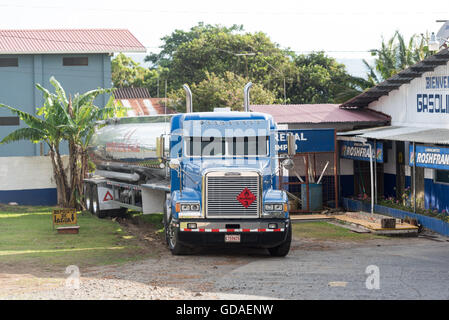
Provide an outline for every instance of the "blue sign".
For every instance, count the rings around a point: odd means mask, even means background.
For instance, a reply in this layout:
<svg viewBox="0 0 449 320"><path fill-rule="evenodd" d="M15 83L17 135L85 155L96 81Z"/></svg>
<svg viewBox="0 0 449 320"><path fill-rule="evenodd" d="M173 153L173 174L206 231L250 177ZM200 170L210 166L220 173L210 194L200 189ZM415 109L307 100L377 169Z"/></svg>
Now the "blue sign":
<svg viewBox="0 0 449 320"><path fill-rule="evenodd" d="M445 148L426 146L415 146L416 154L416 166L419 167L431 168L438 169L449 170L449 148ZM409 149L409 165L413 166L414 161L415 157L413 155L413 146L414 145L410 144Z"/></svg>
<svg viewBox="0 0 449 320"><path fill-rule="evenodd" d="M287 153L287 137L289 133L295 135L296 143L296 153L311 152L335 152L335 129L304 129L302 130L278 130L276 139L277 141L276 150L280 153Z"/></svg>
<svg viewBox="0 0 449 320"><path fill-rule="evenodd" d="M369 146L366 145L359 142L351 141L340 141L340 157L355 160L370 161ZM383 142L376 142L376 149L373 142L367 142L371 145L372 153L372 157L375 161L379 163L383 163Z"/></svg>

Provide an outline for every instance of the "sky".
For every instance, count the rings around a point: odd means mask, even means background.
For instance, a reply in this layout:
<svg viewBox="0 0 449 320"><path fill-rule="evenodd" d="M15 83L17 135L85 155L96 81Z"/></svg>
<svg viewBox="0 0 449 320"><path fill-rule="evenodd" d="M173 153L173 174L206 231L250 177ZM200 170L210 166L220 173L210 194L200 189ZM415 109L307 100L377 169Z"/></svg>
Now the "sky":
<svg viewBox="0 0 449 320"><path fill-rule="evenodd" d="M447 0L432 0L431 2L378 0L374 1L350 0L331 1L323 0L314 1L266 0L228 0L224 1L184 0L147 1L127 0L87 0L67 1L41 0L37 1L25 0L0 0L0 29L104 28L128 28L150 52L158 52L162 37L178 29L188 30L199 22L229 26L235 24L242 24L247 32L262 31L283 48L289 48L300 53L323 50L329 55L346 64L350 72L356 75L360 75L365 72L361 59L371 59L368 50L379 47L383 36L388 40L397 29L408 39L411 35L429 32L437 32L441 26L436 20L449 19L449 5ZM144 55L134 56L138 60L143 62Z"/></svg>

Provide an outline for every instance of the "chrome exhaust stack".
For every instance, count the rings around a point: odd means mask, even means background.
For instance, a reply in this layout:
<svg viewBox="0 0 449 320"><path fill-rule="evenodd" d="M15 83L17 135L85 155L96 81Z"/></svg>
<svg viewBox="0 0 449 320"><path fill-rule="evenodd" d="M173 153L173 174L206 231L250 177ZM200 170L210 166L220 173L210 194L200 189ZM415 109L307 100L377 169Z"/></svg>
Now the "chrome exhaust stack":
<svg viewBox="0 0 449 320"><path fill-rule="evenodd" d="M193 112L192 103L192 93L188 85L186 84L184 84L183 87L186 93L186 113L191 113Z"/></svg>
<svg viewBox="0 0 449 320"><path fill-rule="evenodd" d="M249 82L245 85L244 90L244 110L245 112L249 112L250 94L250 90L253 84L251 83L253 82Z"/></svg>

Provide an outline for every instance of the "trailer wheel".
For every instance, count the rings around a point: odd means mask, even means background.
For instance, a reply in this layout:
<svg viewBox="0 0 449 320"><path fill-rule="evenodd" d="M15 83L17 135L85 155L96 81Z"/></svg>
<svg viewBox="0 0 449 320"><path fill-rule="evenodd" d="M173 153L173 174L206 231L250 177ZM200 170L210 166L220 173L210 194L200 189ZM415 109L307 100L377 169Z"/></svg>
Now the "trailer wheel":
<svg viewBox="0 0 449 320"><path fill-rule="evenodd" d="M92 213L100 218L105 218L107 215L107 211L101 210L100 209L100 204L98 196L98 188L96 184L95 183L92 187L92 193L91 191L92 199Z"/></svg>
<svg viewBox="0 0 449 320"><path fill-rule="evenodd" d="M123 217L127 215L128 211L128 209L126 208L120 207L122 208L116 209L113 210L113 214L116 216Z"/></svg>
<svg viewBox="0 0 449 320"><path fill-rule="evenodd" d="M92 202L92 188L91 184L86 182L85 184L84 182L84 193L86 210L92 213L93 213Z"/></svg>
<svg viewBox="0 0 449 320"><path fill-rule="evenodd" d="M280 245L276 247L270 248L268 248L269 252L271 256L280 257L284 257L288 254L290 249L292 236L292 233L291 222L288 228L287 235L287 239Z"/></svg>

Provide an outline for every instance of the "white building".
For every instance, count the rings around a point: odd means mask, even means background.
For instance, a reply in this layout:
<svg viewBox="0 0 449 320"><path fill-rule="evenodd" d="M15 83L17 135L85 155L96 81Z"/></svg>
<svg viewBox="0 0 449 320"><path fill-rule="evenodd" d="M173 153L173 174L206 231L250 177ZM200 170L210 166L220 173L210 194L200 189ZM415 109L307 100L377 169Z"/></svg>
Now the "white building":
<svg viewBox="0 0 449 320"><path fill-rule="evenodd" d="M339 139L347 139L344 137L354 137L365 138L372 143L374 149L379 149L376 155L377 186L376 191L378 196L401 196L407 186L416 191L416 206L440 211L449 209L449 52L447 48L433 55L341 105L341 108L354 109L367 109L380 112L391 117L391 126L351 131L339 134ZM343 189L353 187L353 194L370 194L369 163L362 146L354 146L354 142L340 141L340 163L347 171L340 174L341 185Z"/></svg>

